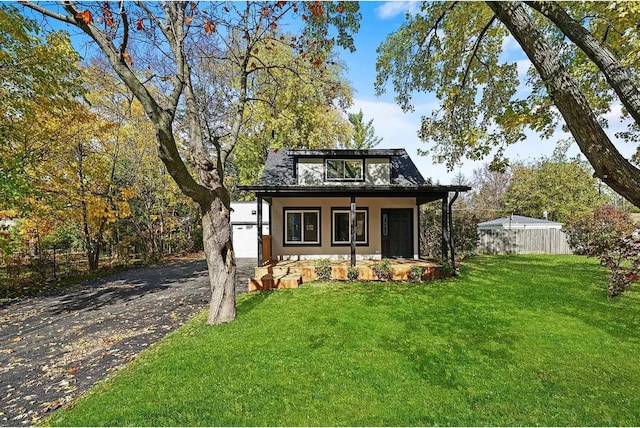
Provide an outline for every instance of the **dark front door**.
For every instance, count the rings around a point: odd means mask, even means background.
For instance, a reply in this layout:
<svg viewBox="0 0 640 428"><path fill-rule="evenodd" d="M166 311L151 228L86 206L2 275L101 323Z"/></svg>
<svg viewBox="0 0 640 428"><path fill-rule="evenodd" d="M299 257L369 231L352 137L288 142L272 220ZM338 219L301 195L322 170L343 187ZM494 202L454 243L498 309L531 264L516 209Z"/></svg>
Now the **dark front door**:
<svg viewBox="0 0 640 428"><path fill-rule="evenodd" d="M382 209L382 239L381 241L383 258L413 258L413 209Z"/></svg>

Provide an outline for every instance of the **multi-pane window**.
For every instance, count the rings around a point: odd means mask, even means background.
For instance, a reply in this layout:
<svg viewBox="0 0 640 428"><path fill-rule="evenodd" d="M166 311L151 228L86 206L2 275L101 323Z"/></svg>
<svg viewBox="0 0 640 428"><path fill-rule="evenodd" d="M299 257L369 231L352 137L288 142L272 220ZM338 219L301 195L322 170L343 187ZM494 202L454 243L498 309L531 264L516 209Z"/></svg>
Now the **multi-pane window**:
<svg viewBox="0 0 640 428"><path fill-rule="evenodd" d="M319 209L307 210L309 209L285 209L285 244L320 244L319 224L320 218L320 213Z"/></svg>
<svg viewBox="0 0 640 428"><path fill-rule="evenodd" d="M339 245L344 244L346 245L351 243L351 214L350 210L337 209L332 211L332 244L336 244ZM368 210L358 209L356 211L356 244L367 244L368 240Z"/></svg>
<svg viewBox="0 0 640 428"><path fill-rule="evenodd" d="M327 181L358 181L363 180L363 159L326 159L325 162L326 177Z"/></svg>

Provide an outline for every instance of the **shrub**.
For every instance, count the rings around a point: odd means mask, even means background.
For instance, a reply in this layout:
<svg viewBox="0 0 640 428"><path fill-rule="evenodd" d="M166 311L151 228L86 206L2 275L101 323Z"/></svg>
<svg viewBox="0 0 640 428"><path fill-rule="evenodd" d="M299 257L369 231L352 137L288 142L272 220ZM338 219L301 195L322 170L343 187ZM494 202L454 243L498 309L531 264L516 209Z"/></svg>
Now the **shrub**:
<svg viewBox="0 0 640 428"><path fill-rule="evenodd" d="M464 258L470 256L475 255L477 251L479 236L477 225L479 222L477 218L473 213L466 211L454 211L453 218L454 242L455 251L457 258Z"/></svg>
<svg viewBox="0 0 640 428"><path fill-rule="evenodd" d="M358 268L354 266L350 266L347 271L347 277L349 281L355 281L357 280L359 276L359 272Z"/></svg>
<svg viewBox="0 0 640 428"><path fill-rule="evenodd" d="M424 272L425 268L420 266L414 265L412 265L409 271L408 276L408 280L411 282L421 282L422 280L422 276Z"/></svg>
<svg viewBox="0 0 640 428"><path fill-rule="evenodd" d="M565 227L568 238L568 242L576 254L580 254L592 256L596 256L607 249L615 247L620 239L631 236L635 228L628 214L612 206L607 206L596 208L593 212L569 218Z"/></svg>
<svg viewBox="0 0 640 428"><path fill-rule="evenodd" d="M421 244L421 256L434 259L439 259L442 255L442 231L441 210L439 205L434 203L429 203L422 206L420 212L421 232L420 236ZM483 220L477 217L473 212L467 211L454 211L453 216L454 244L455 251L457 259L467 257L476 254L479 239L479 235L477 229L477 224Z"/></svg>
<svg viewBox="0 0 640 428"><path fill-rule="evenodd" d="M384 281L390 281L393 276L393 272L391 266L391 261L388 259L384 259L372 265L372 270L379 280Z"/></svg>
<svg viewBox="0 0 640 428"><path fill-rule="evenodd" d="M30 267L37 275L40 281L46 281L49 277L49 272L53 273L53 264L49 258L45 255L42 254L31 259L30 263Z"/></svg>
<svg viewBox="0 0 640 428"><path fill-rule="evenodd" d="M332 274L332 270L331 263L329 259L320 259L315 261L314 265L314 269L317 276L319 280L326 281L331 280Z"/></svg>
<svg viewBox="0 0 640 428"><path fill-rule="evenodd" d="M601 263L608 267L610 272L610 277L608 291L610 297L615 297L623 292L634 282L640 278L640 242L629 238L622 238L615 247L608 250L599 256Z"/></svg>
<svg viewBox="0 0 640 428"><path fill-rule="evenodd" d="M448 260L440 260L441 271L445 276L446 277L453 276L454 274L454 270L452 265L450 261Z"/></svg>
<svg viewBox="0 0 640 428"><path fill-rule="evenodd" d="M635 227L631 221L629 215L612 206L598 208L591 213L569 219L566 228L569 244L576 253L598 258L609 270L609 280L608 293L610 297L618 296L640 277L640 241L631 237Z"/></svg>

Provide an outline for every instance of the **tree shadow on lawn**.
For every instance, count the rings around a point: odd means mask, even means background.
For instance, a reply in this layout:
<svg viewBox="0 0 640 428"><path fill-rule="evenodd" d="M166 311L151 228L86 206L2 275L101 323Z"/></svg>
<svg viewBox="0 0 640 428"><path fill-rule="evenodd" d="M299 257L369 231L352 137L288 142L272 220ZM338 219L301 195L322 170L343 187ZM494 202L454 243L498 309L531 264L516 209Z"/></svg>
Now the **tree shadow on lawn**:
<svg viewBox="0 0 640 428"><path fill-rule="evenodd" d="M524 310L556 313L564 317L577 319L587 325L622 340L637 340L637 332L640 328L640 284L636 284L622 295L612 299L607 296L608 276L606 268L600 265L596 259L578 256L529 255L525 256L512 255L508 256L485 256L473 260L470 264L467 273L471 282L486 289L486 292L475 294L485 302L489 299L493 299L497 305L509 305L515 310ZM492 283L485 278L496 278L496 270L502 271L498 276L504 279L504 283Z"/></svg>
<svg viewBox="0 0 640 428"><path fill-rule="evenodd" d="M416 375L431 384L450 389L466 389L475 381L468 373L476 373L477 367L483 367L490 362L500 361L504 365L510 365L514 360L512 346L520 340L518 333L513 330L511 319L493 311L487 311L485 306L479 304L473 293L468 293L457 280L439 280L424 283L382 282L368 282L350 289L356 310L361 309L371 317L372 322L385 325L385 328L371 330L370 334L379 336L373 339L386 352L395 354L408 363Z"/></svg>
<svg viewBox="0 0 640 428"><path fill-rule="evenodd" d="M275 292L273 289L269 291L264 291L249 293L243 296L237 303L237 313L240 315L247 315L259 306Z"/></svg>

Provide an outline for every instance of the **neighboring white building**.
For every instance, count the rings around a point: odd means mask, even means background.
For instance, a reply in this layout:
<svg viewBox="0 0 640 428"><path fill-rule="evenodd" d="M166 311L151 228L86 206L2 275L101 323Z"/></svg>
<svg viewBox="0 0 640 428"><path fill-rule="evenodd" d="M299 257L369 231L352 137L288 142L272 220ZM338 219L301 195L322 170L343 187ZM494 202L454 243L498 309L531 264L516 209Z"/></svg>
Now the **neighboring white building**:
<svg viewBox="0 0 640 428"><path fill-rule="evenodd" d="M516 215L507 216L478 224L479 241L478 252L482 254L571 254L572 251L568 244L566 235L562 229L562 223Z"/></svg>
<svg viewBox="0 0 640 428"><path fill-rule="evenodd" d="M257 215L257 201L249 202L232 202L231 205L232 210L230 218L230 223L233 245L236 258L257 258L258 250L257 226L258 222ZM270 228L269 205L264 201L262 205L263 229L263 235L269 235Z"/></svg>
<svg viewBox="0 0 640 428"><path fill-rule="evenodd" d="M510 216L496 219L478 224L478 230L500 230L523 229L562 229L562 223L516 215L512 215Z"/></svg>
<svg viewBox="0 0 640 428"><path fill-rule="evenodd" d="M632 238L640 240L640 213L631 213L630 215L632 222L636 225L637 229L633 232Z"/></svg>

